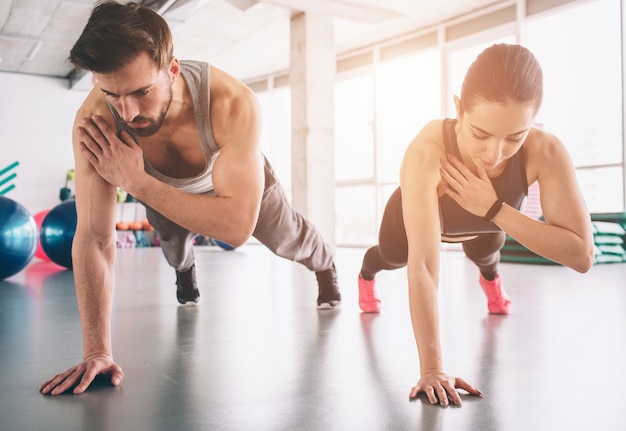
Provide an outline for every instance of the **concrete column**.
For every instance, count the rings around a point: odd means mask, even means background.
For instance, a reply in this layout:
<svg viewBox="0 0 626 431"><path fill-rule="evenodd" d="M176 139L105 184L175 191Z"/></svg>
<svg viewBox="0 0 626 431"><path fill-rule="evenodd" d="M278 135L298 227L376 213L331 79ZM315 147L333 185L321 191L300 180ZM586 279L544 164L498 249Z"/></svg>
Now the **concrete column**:
<svg viewBox="0 0 626 431"><path fill-rule="evenodd" d="M290 71L292 139L292 186L293 204L300 211L319 229L327 243L334 248L335 244L335 173L334 150L334 88L336 67L333 19L330 15L313 14L306 12L291 17L291 48Z"/></svg>

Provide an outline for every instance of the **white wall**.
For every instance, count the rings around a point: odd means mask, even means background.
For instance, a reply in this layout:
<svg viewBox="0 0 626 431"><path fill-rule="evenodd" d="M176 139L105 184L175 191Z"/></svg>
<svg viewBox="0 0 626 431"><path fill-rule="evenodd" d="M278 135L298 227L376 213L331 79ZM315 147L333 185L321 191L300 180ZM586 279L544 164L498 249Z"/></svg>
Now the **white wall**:
<svg viewBox="0 0 626 431"><path fill-rule="evenodd" d="M83 100L88 95L86 91L69 90L67 80L19 74L5 73L0 72L0 170L17 160L21 164L13 171L18 175L12 182L16 187L4 196L24 205L33 215L42 210L50 209L59 204L59 191L64 185L67 171L74 167L71 139L71 131L75 113ZM0 179L6 178L4 174ZM0 190L6 187L7 183Z"/></svg>

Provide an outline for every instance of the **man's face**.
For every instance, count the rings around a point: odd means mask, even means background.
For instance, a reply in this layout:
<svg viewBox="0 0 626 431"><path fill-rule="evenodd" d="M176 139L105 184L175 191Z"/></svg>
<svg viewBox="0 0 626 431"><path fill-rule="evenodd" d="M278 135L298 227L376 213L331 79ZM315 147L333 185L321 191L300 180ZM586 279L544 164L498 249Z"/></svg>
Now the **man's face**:
<svg viewBox="0 0 626 431"><path fill-rule="evenodd" d="M143 52L125 66L113 72L105 73L94 73L100 87L109 102L115 109L132 132L139 137L146 137L151 136L158 132L162 125L172 99L172 75L169 70L158 69L147 53Z"/></svg>

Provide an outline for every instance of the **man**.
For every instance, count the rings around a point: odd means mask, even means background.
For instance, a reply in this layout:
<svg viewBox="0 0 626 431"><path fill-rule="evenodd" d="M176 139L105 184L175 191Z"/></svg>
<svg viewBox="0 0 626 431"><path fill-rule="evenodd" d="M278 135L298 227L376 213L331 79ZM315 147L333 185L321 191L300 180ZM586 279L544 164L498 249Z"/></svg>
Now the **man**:
<svg viewBox="0 0 626 431"><path fill-rule="evenodd" d="M122 369L113 361L111 343L111 312L114 284L116 191L118 186L146 205L147 218L159 234L163 254L176 273L177 297L180 304L197 304L201 298L196 283L192 239L197 233L239 247L252 235L278 255L301 263L316 273L319 286L318 308L337 308L341 299L331 250L313 226L289 204L270 166L258 148L260 132L260 111L254 94L244 85L222 71L205 63L180 61L174 56L171 34L165 20L149 8L132 3L123 5L108 0L95 7L82 34L71 51L70 60L77 68L92 71L98 82L77 113L73 134L76 176L76 203L78 218L72 253L77 297L83 332L83 362L55 376L39 388L43 393L55 395L74 387L73 393L83 393L98 374L110 375L112 385L120 385L124 375Z"/></svg>

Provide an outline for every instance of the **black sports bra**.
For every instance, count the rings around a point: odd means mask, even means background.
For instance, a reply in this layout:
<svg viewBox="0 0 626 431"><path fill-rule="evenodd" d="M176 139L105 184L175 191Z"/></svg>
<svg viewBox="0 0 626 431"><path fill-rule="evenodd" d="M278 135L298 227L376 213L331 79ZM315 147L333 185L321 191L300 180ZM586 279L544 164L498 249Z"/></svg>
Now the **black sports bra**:
<svg viewBox="0 0 626 431"><path fill-rule="evenodd" d="M460 206L450 197L444 194L439 199L439 213L442 235L450 237L458 237L486 233L494 233L502 230L493 223L487 222L481 217L471 214ZM522 211L528 192L528 186L525 165L525 154L523 148L509 159L503 172L498 177L490 178L498 197L512 207ZM443 124L443 135L446 152L454 155L461 160L454 127L456 123L456 119L444 119Z"/></svg>

